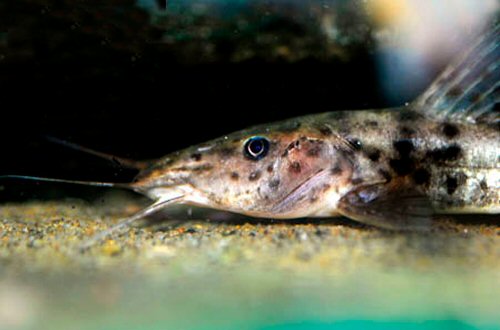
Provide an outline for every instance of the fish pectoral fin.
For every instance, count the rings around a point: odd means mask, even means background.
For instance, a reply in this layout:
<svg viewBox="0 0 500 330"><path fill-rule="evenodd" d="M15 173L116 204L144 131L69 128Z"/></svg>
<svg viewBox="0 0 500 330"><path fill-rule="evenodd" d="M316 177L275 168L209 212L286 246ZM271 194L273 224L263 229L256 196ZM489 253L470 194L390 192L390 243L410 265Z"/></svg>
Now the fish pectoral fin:
<svg viewBox="0 0 500 330"><path fill-rule="evenodd" d="M410 190L398 188L391 188L384 184L376 184L361 186L351 191L340 199L338 207L341 214L347 217L360 222L382 228L394 230L427 230L431 227L432 209L431 204L428 198L418 192Z"/></svg>

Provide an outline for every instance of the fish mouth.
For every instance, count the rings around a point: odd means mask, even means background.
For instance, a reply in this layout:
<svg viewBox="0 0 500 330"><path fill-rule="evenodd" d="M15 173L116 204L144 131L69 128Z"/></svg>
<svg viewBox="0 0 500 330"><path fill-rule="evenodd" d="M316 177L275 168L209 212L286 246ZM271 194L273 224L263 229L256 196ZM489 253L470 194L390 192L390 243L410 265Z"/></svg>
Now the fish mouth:
<svg viewBox="0 0 500 330"><path fill-rule="evenodd" d="M135 191L146 196L151 199L155 201L176 200L178 204L182 204L191 193L191 188L187 185L164 185L166 186L148 187L149 188L141 187L135 187Z"/></svg>
<svg viewBox="0 0 500 330"><path fill-rule="evenodd" d="M300 183L282 198L273 205L271 211L275 216L278 215L285 217L292 213L296 213L298 210L294 209L294 206L305 198L310 190L318 186L318 183L328 176L328 171L321 169Z"/></svg>

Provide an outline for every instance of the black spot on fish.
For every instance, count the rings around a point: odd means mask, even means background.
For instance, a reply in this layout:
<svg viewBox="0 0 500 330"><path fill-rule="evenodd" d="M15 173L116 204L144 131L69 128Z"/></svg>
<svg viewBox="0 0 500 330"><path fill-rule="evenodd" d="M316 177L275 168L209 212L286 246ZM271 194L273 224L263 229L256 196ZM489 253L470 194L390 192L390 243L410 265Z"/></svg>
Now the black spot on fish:
<svg viewBox="0 0 500 330"><path fill-rule="evenodd" d="M401 137L405 138L409 138L415 135L415 130L411 128L406 126L402 126L400 129L400 133Z"/></svg>
<svg viewBox="0 0 500 330"><path fill-rule="evenodd" d="M439 162L452 161L456 160L460 157L462 150L458 145L454 144L449 146L442 148L435 149L428 152L427 151L427 156L433 159L434 161Z"/></svg>
<svg viewBox="0 0 500 330"><path fill-rule="evenodd" d="M390 160L389 163L393 170L399 175L408 175L413 171L415 166L414 161L410 156L411 152L414 150L414 146L411 140L405 139L401 139L403 140L398 140L393 143L395 149L399 155L399 158Z"/></svg>
<svg viewBox="0 0 500 330"><path fill-rule="evenodd" d="M452 177L447 177L446 182L447 189L447 193L450 195L454 193L456 190L458 186L458 183L456 178Z"/></svg>
<svg viewBox="0 0 500 330"><path fill-rule="evenodd" d="M408 110L403 110L398 112L398 119L401 121L413 121L421 117L421 115L414 111Z"/></svg>
<svg viewBox="0 0 500 330"><path fill-rule="evenodd" d="M279 186L280 184L280 180L278 179L273 179L269 182L268 186L269 184L269 186L272 190L276 190Z"/></svg>
<svg viewBox="0 0 500 330"><path fill-rule="evenodd" d="M237 172L232 172L230 177L231 177L232 180L238 180L239 178L239 173Z"/></svg>
<svg viewBox="0 0 500 330"><path fill-rule="evenodd" d="M395 141L393 144L395 149L399 154L401 158L405 158L409 156L412 151L414 150L414 146L411 140L407 139L403 139L401 140Z"/></svg>
<svg viewBox="0 0 500 330"><path fill-rule="evenodd" d="M271 165L268 165L267 170L268 173L272 173L274 168L273 169L273 164L269 164Z"/></svg>
<svg viewBox="0 0 500 330"><path fill-rule="evenodd" d="M480 182L480 186L482 190L487 190L488 188L486 181L484 179Z"/></svg>
<svg viewBox="0 0 500 330"><path fill-rule="evenodd" d="M295 161L291 163L289 167L290 172L296 173L297 174L301 172L301 166L300 162Z"/></svg>
<svg viewBox="0 0 500 330"><path fill-rule="evenodd" d="M431 175L427 169L419 168L421 169L417 169L413 174L413 179L416 184L421 185L425 185L429 184Z"/></svg>
<svg viewBox="0 0 500 330"><path fill-rule="evenodd" d="M340 175L341 175L343 171L340 165L338 164L335 165L335 166L331 168L330 173L335 176Z"/></svg>
<svg viewBox="0 0 500 330"><path fill-rule="evenodd" d="M249 175L249 178L248 176L249 181L255 181L259 179L261 175L261 171L259 170L257 170L253 172Z"/></svg>
<svg viewBox="0 0 500 330"><path fill-rule="evenodd" d="M318 131L324 136L329 136L333 134L333 133L331 129L328 125L324 124L321 124L317 126Z"/></svg>
<svg viewBox="0 0 500 330"><path fill-rule="evenodd" d="M383 176L386 181L386 182L390 182L392 179L392 177L389 172L383 169L379 169L379 173Z"/></svg>
<svg viewBox="0 0 500 330"><path fill-rule="evenodd" d="M202 157L201 153L195 153L191 154L190 158L196 161L200 161L202 158Z"/></svg>
<svg viewBox="0 0 500 330"><path fill-rule="evenodd" d="M376 162L380 159L380 155L381 155L379 150L378 149L374 149L368 153L368 157L371 161Z"/></svg>
<svg viewBox="0 0 500 330"><path fill-rule="evenodd" d="M462 172L458 172L455 177L451 176L447 176L446 183L447 189L447 193L451 195L455 192L457 188L465 183L467 179L467 176Z"/></svg>
<svg viewBox="0 0 500 330"><path fill-rule="evenodd" d="M403 158L405 159L392 159L388 162L391 167L397 174L402 176L410 174L413 171L414 167L414 161L408 158Z"/></svg>
<svg viewBox="0 0 500 330"><path fill-rule="evenodd" d="M453 138L457 136L459 133L459 129L454 125L448 123L444 123L442 126L442 131L445 136L449 138Z"/></svg>

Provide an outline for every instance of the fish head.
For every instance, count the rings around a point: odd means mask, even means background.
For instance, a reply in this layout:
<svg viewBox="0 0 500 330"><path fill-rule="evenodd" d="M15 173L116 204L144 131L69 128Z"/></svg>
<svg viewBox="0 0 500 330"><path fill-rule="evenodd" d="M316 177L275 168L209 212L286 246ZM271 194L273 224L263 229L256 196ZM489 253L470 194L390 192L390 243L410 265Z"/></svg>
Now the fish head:
<svg viewBox="0 0 500 330"><path fill-rule="evenodd" d="M291 218L306 216L315 216L334 215L335 204L352 173L352 164L349 158L349 149L335 136L326 138L313 129L289 129L290 123L279 123L272 125L260 126L233 134L171 154L159 160L149 168L140 173L134 184L135 189L155 199L167 199L177 195L183 197L178 200L186 204L212 208L260 217Z"/></svg>

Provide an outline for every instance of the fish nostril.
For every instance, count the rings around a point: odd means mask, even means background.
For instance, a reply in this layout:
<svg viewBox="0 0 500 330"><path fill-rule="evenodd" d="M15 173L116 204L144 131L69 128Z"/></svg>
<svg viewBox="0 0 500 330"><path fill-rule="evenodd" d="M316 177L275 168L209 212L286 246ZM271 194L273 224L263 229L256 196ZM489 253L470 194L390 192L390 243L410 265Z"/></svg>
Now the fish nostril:
<svg viewBox="0 0 500 330"><path fill-rule="evenodd" d="M193 160L197 162L202 160L202 154L197 152L192 154L191 153L190 158Z"/></svg>

